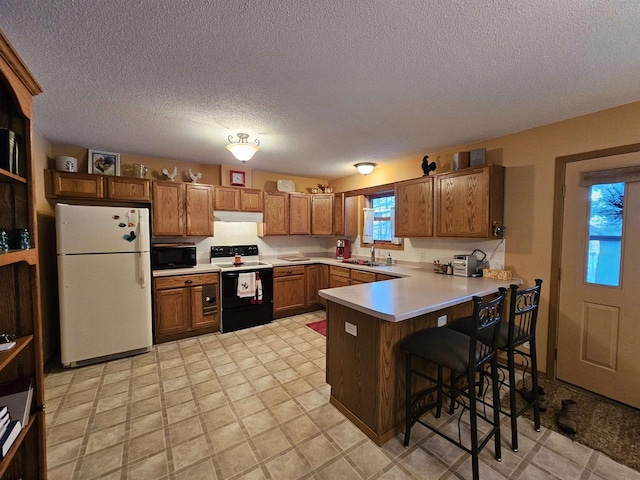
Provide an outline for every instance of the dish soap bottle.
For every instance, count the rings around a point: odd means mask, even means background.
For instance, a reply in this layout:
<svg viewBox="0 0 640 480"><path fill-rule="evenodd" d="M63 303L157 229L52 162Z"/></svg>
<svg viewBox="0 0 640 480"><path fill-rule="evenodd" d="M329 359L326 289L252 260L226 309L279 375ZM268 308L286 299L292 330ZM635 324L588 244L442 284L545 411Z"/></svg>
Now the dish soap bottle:
<svg viewBox="0 0 640 480"><path fill-rule="evenodd" d="M389 252L388 255L386 259L386 265L390 266L391 264L392 266L392 258Z"/></svg>

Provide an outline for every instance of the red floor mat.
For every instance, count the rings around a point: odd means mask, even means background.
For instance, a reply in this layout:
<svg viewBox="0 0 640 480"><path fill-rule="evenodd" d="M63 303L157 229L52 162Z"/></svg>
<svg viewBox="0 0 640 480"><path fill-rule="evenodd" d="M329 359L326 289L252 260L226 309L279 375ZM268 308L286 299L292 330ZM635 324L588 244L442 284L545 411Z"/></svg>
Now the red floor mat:
<svg viewBox="0 0 640 480"><path fill-rule="evenodd" d="M308 323L307 322L306 326L319 333L323 335L324 336L326 336L326 320L322 320L314 322Z"/></svg>

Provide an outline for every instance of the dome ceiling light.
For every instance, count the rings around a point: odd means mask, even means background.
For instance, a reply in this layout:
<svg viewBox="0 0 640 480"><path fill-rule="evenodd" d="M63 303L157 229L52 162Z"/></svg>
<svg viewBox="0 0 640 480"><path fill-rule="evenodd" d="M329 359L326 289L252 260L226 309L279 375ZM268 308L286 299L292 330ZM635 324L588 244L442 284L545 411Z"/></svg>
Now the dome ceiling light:
<svg viewBox="0 0 640 480"><path fill-rule="evenodd" d="M257 138L254 143L249 143L247 140L250 135L243 133L237 133L238 141L236 142L233 141L233 136L229 134L228 139L230 143L226 145L226 149L229 150L236 159L244 163L251 159L259 149L260 142Z"/></svg>
<svg viewBox="0 0 640 480"><path fill-rule="evenodd" d="M366 162L361 162L363 163L358 163L354 165L357 169L360 174L366 175L370 174L374 169L375 168L375 164L374 163Z"/></svg>

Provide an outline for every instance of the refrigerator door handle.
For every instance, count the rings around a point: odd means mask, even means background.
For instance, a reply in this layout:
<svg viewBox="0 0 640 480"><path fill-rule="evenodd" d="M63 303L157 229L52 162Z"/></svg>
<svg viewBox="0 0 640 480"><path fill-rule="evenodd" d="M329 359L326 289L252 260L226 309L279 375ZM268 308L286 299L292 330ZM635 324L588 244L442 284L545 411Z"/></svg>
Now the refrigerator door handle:
<svg viewBox="0 0 640 480"><path fill-rule="evenodd" d="M141 251L150 249L147 246L145 249L145 245L148 245L148 240L146 237L148 233L144 227L143 229L143 224L142 219L145 218L145 209L139 209L138 212L139 217L138 226L138 233L140 249Z"/></svg>
<svg viewBox="0 0 640 480"><path fill-rule="evenodd" d="M138 265L140 276L140 280L141 288L145 288L146 286L146 266L144 261L144 257L142 253L139 253L138 261Z"/></svg>

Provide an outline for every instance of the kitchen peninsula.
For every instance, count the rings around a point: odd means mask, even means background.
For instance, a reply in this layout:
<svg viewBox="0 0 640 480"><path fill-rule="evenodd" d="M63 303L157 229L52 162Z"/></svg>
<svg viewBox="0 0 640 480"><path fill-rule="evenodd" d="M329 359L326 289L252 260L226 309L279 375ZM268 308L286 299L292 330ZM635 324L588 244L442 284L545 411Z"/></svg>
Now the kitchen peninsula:
<svg viewBox="0 0 640 480"><path fill-rule="evenodd" d="M411 276L393 280L321 290L318 294L327 300L327 338L326 367L327 381L331 386L331 402L378 445L383 444L404 429L405 407L405 357L401 345L402 340L417 330L438 326L438 318L446 315L449 321L472 313L472 296L485 296L519 281L500 281L491 279L437 275L425 269L416 269Z"/></svg>

